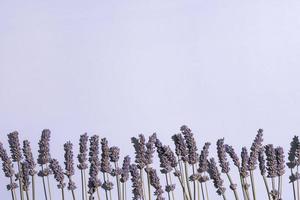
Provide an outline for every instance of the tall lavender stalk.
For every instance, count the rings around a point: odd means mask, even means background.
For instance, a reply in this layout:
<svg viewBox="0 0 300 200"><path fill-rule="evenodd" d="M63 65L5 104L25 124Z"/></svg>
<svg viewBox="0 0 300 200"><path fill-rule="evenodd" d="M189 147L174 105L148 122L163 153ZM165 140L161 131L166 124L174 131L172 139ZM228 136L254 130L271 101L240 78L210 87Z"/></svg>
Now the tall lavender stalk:
<svg viewBox="0 0 300 200"><path fill-rule="evenodd" d="M69 140L68 142L64 144L64 148L65 154L64 153L65 163L64 161L65 167L65 174L68 178L68 185L67 189L71 191L73 199L74 200L76 199L74 191L76 189L76 185L74 181L73 182L72 177L75 173L74 165L74 161L73 156L74 158L73 151L73 145Z"/></svg>
<svg viewBox="0 0 300 200"><path fill-rule="evenodd" d="M155 151L155 143L157 138L156 133L154 133L150 136L149 137L148 142L144 145L146 145L145 160L146 168L145 170L147 174L148 193L148 199L151 200L151 196L150 177L148 171L149 173L149 167L150 169L152 162L153 164L153 155Z"/></svg>
<svg viewBox="0 0 300 200"><path fill-rule="evenodd" d="M12 200L17 200L15 190L18 186L14 181L15 172L13 168L13 164L10 157L8 155L5 149L4 148L2 143L0 141L0 157L2 161L2 168L6 178L7 176L10 180L10 184L6 185L8 191L9 189L11 192Z"/></svg>
<svg viewBox="0 0 300 200"><path fill-rule="evenodd" d="M201 186L201 191L203 200L205 200L204 192L203 183L205 184L205 188L207 188L206 183L209 179L209 178L206 174L208 170L208 164L209 148L211 144L210 142L206 142L204 145L202 150L200 154L199 161L199 167L197 171L201 174L200 175L199 181ZM206 189L206 199L209 199L208 193Z"/></svg>
<svg viewBox="0 0 300 200"><path fill-rule="evenodd" d="M222 196L224 200L226 200L226 198L225 193L226 189L223 185L223 181L224 182L221 177L221 175L218 169L215 161L214 158L210 158L209 165L208 174L209 172L210 177L213 181L214 185L217 190L218 191L216 191L218 195Z"/></svg>
<svg viewBox="0 0 300 200"><path fill-rule="evenodd" d="M138 138L134 137L131 138L131 143L132 141L135 151L135 164L136 162L138 169L139 167L140 172L142 187L143 194L146 196L145 193L145 188L143 174L143 170L147 164L146 153L147 149L146 146L146 142L145 137L143 134L139 134Z"/></svg>
<svg viewBox="0 0 300 200"><path fill-rule="evenodd" d="M288 158L289 162L287 162L287 165L290 170L291 174L289 178L290 179L290 183L292 183L293 192L294 198L294 200L298 197L299 200L299 181L298 181L300 177L299 173L293 171L296 166L297 166L298 169L299 161L298 157L300 154L299 155L300 144L298 136L294 136L290 144L290 149L288 154ZM297 181L297 194L296 196L295 181Z"/></svg>
<svg viewBox="0 0 300 200"><path fill-rule="evenodd" d="M29 176L30 176L29 173L29 165L26 161L21 163L22 173L22 177L20 177L21 179L23 191L24 191L26 195L26 199L29 200L30 198L29 199L29 194L28 192L30 184L31 184Z"/></svg>
<svg viewBox="0 0 300 200"><path fill-rule="evenodd" d="M60 166L58 161L55 159L51 159L50 164L49 166L52 171L53 171L54 177L58 183L57 187L59 188L57 189L61 189L62 199L63 200L65 199L64 193L64 189L66 185L64 182L64 175L62 167Z"/></svg>
<svg viewBox="0 0 300 200"><path fill-rule="evenodd" d="M121 176L120 181L122 184L122 194L123 198L121 199L125 200L127 199L127 195L126 190L127 192L126 183L128 180L129 179L130 167L131 158L128 155L124 157L121 173Z"/></svg>
<svg viewBox="0 0 300 200"><path fill-rule="evenodd" d="M96 191L97 193L98 200L100 200L99 187L101 186L101 182L98 176L98 174L100 170L99 150L99 136L95 135L94 135L89 139L90 143L89 160L90 163L89 174L88 186L89 190L88 192L90 196L89 197L90 200L94 199L93 196Z"/></svg>
<svg viewBox="0 0 300 200"><path fill-rule="evenodd" d="M16 162L18 167L18 175L20 190L20 196L21 200L25 199L24 198L23 190L22 185L22 178L23 174L22 172L21 161L23 158L21 150L21 148L19 140L19 133L16 131L13 132L8 134L8 140L10 148L10 150L12 157L13 162Z"/></svg>
<svg viewBox="0 0 300 200"><path fill-rule="evenodd" d="M195 174L195 164L198 162L199 156L197 152L198 149L197 148L196 142L192 132L186 125L182 125L184 126L181 126L180 130L185 139L186 147L187 145L188 155L188 162L191 166L192 164L193 174ZM196 185L195 181L193 181L193 185L194 199L196 199ZM187 163L185 163L186 177L190 177L188 175L188 168ZM189 181L188 183L188 187L189 191L191 190L190 188Z"/></svg>
<svg viewBox="0 0 300 200"><path fill-rule="evenodd" d="M250 149L251 150L249 159L248 163L248 167L250 172L250 177L252 189L253 199L256 200L255 186L253 170L254 171L256 168L258 158L258 154L261 147L262 147L263 137L262 139L263 133L263 129L259 129Z"/></svg>
<svg viewBox="0 0 300 200"><path fill-rule="evenodd" d="M276 147L275 151L277 164L277 168L278 184L278 189L279 199L281 199L282 195L282 176L284 175L285 171L285 160L284 151L282 147Z"/></svg>
<svg viewBox="0 0 300 200"><path fill-rule="evenodd" d="M36 165L35 160L34 160L31 148L30 143L28 140L24 140L23 143L23 154L25 158L25 162L27 163L27 167L29 171L29 175L31 176L32 194L32 199L35 200L35 177L36 173L37 173L35 169Z"/></svg>
<svg viewBox="0 0 300 200"><path fill-rule="evenodd" d="M139 200L144 199L144 195L142 186L142 182L139 169L138 168L136 164L131 164L130 167L131 178L132 184L132 188L133 200Z"/></svg>
<svg viewBox="0 0 300 200"><path fill-rule="evenodd" d="M266 157L267 163L266 162L267 167L268 177L271 178L272 183L272 187L271 196L272 198L277 200L278 198L278 190L276 190L275 179L278 174L277 170L278 170L276 155L276 152L272 144L269 144L265 146L265 151L267 158Z"/></svg>
<svg viewBox="0 0 300 200"><path fill-rule="evenodd" d="M109 154L110 159L111 160L109 161L114 163L114 167L112 175L116 177L117 188L118 196L118 200L121 200L121 191L120 180L119 176L121 175L121 170L118 165L118 163L120 155L120 149L118 147L114 146L112 148L111 146L109 150L110 156Z"/></svg>
<svg viewBox="0 0 300 200"><path fill-rule="evenodd" d="M107 139L106 138L102 138L101 141L101 147L102 151L101 156L101 166L100 170L103 174L103 177L104 181L102 185L102 187L105 191L106 195L106 200L108 200L108 193L109 191L110 199L111 200L112 198L111 191L113 188L113 184L109 179L108 174L110 174L112 170L111 168L110 161L110 153Z"/></svg>
<svg viewBox="0 0 300 200"><path fill-rule="evenodd" d="M187 177L185 172L186 172L183 168L183 162L185 166L185 164L188 160L188 152L186 144L182 135L182 134L178 133L180 134L174 134L172 137L172 139L175 145L175 152L178 158L179 170L181 170L174 173L176 173L175 176L177 176L182 187L182 189L185 195L183 195L184 199L191 199L191 192L188 188L187 183L188 185L188 177ZM187 192L188 189L188 194Z"/></svg>
<svg viewBox="0 0 300 200"><path fill-rule="evenodd" d="M250 197L248 189L250 187L247 181L247 177L249 176L248 169L249 171L248 164L249 158L248 151L246 147L243 147L241 153L241 157L242 161L240 170L240 174L242 181L243 186L245 193L246 198L249 200L250 200Z"/></svg>
<svg viewBox="0 0 300 200"><path fill-rule="evenodd" d="M233 181L230 175L229 170L230 172L229 162L227 160L226 151L224 143L224 138L217 140L217 152L219 160L219 163L221 168L221 172L226 174L228 179L230 183L230 188L234 193L235 199L238 200L239 200L238 194L236 190L237 186Z"/></svg>
<svg viewBox="0 0 300 200"><path fill-rule="evenodd" d="M46 176L48 185L49 199L51 200L51 192L50 185L49 176L52 172L51 171L48 167L48 165L51 159L50 152L50 143L49 145L50 139L50 135L51 133L49 129L44 129L42 132L42 134L39 143L39 148L38 152L39 154L38 156L37 163L41 166L41 170L38 172L38 176L42 177L43 186L44 190L45 199L47 200L48 199L46 187L45 178Z"/></svg>
<svg viewBox="0 0 300 200"><path fill-rule="evenodd" d="M78 159L79 164L77 166L79 170L80 168L81 173L81 177L82 195L82 200L86 199L86 200L88 199L87 195L87 191L86 184L87 186L86 179L86 175L85 171L88 167L87 160L88 149L87 145L88 139L87 133L83 133L85 134L80 135L79 146L79 153L77 157Z"/></svg>
<svg viewBox="0 0 300 200"><path fill-rule="evenodd" d="M164 200L163 193L164 192L160 183L160 180L155 169L151 168L150 167L148 174L149 172L150 183L155 189L154 195L155 193L156 197L156 200Z"/></svg>
<svg viewBox="0 0 300 200"><path fill-rule="evenodd" d="M270 191L268 183L266 177L266 168L265 163L264 148L262 148L264 147L260 148L258 156L259 166L260 172L263 178L267 193L268 197L269 200L271 200L270 193Z"/></svg>

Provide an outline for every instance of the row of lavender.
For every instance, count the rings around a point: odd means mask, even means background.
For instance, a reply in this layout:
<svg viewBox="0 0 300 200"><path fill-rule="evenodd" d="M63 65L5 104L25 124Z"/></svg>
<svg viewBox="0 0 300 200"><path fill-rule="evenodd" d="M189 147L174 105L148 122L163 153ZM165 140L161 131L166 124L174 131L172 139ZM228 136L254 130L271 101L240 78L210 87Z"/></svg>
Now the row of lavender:
<svg viewBox="0 0 300 200"><path fill-rule="evenodd" d="M175 200L174 190L178 190L183 194L179 199L190 200L209 200L210 195L206 185L211 181L222 199L226 199L226 190L222 174L227 178L230 184L228 188L233 192L235 199L254 200L263 198L256 194L254 172L258 165L260 173L263 178L267 196L269 200L277 200L282 199L282 177L285 172L285 164L290 168L291 174L289 178L293 191L294 200L299 200L299 175L298 170L300 163L300 143L297 135L293 138L288 156L288 160L286 164L283 147L275 147L271 144L263 145L263 130L259 129L248 154L247 147L243 147L239 157L233 147L224 143L224 139L219 139L217 143L218 167L215 159L209 156L210 142L205 143L199 155L195 139L191 130L186 126L181 126L180 133L172 136L175 146L175 152L168 146L161 143L154 132L147 141L143 134L131 139L135 150L135 159L133 163L129 156L125 156L121 165L119 165L120 149L114 146L110 147L106 138L100 139L98 135L94 135L89 138L87 134L80 135L79 152L77 156L78 162L77 167L81 175L81 196L77 198L75 192L76 186L73 177L75 172L73 146L71 142L64 143L64 170L57 160L51 157L49 145L50 141L50 133L48 129L43 130L39 143L37 163L41 168L37 173L36 168L36 163L28 140L24 140L22 148L19 139L18 132L8 133L8 141L11 155L9 155L0 141L0 155L5 176L10 179L6 189L11 192L11 200L36 200L35 176L41 177L43 188L37 188L43 189L45 200L52 200L49 176L54 175L63 200L65 199L65 187L71 192L73 200L79 198L83 200L101 199L102 189L106 200L112 200L112 192L117 193L117 200L126 200L128 191L127 183L131 176L132 199L152 200L154 194L156 199L161 200L166 198ZM239 173L237 182L232 178L228 156L232 159L233 163ZM156 151L160 165L160 175L153 165L153 160L155 156ZM175 177L180 186L175 187L174 179ZM160 180L161 175L166 179L164 181ZM115 179L116 187L111 178Z"/></svg>

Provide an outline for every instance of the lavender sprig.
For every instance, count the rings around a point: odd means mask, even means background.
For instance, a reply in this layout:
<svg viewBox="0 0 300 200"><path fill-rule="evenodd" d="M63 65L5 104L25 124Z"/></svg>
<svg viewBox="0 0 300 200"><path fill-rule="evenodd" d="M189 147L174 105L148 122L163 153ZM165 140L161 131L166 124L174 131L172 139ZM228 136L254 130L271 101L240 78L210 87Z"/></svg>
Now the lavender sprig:
<svg viewBox="0 0 300 200"><path fill-rule="evenodd" d="M94 135L89 139L90 143L89 160L90 164L89 175L88 186L89 190L88 192L90 195L89 199L93 199L93 195L97 190L98 192L98 187L101 186L101 182L98 176L99 171L100 169L99 150L99 136L95 135Z"/></svg>
<svg viewBox="0 0 300 200"><path fill-rule="evenodd" d="M74 158L73 151L73 144L69 141L64 144L64 148L65 154L64 153L65 163L64 161L65 167L65 174L68 178L68 185L67 189L71 191L72 193L73 200L75 200L75 195L74 190L76 189L76 185L74 181L73 182L72 177L75 173L74 165L74 161L73 156Z"/></svg>
<svg viewBox="0 0 300 200"><path fill-rule="evenodd" d="M221 175L218 169L215 161L214 158L210 158L209 165L208 174L209 172L210 177L213 181L214 185L217 190L217 194L224 197L225 195L226 188L223 186L223 182L224 182L221 177Z"/></svg>
<svg viewBox="0 0 300 200"><path fill-rule="evenodd" d="M164 192L160 183L160 180L157 174L155 169L151 168L149 170L150 183L155 189L154 195L155 195L157 200L164 200L163 193Z"/></svg>
<svg viewBox="0 0 300 200"><path fill-rule="evenodd" d="M88 139L87 133L84 133L84 134L80 136L79 144L80 148L79 149L79 153L77 157L78 159L79 164L77 166L80 170L84 170L88 168L87 159L88 149L87 145Z"/></svg>
<svg viewBox="0 0 300 200"><path fill-rule="evenodd" d="M132 182L132 186L133 200L139 200L144 199L142 184L142 182L140 174L138 168L136 164L131 164L130 167L131 178Z"/></svg>
<svg viewBox="0 0 300 200"><path fill-rule="evenodd" d="M197 152L198 149L197 148L196 142L193 135L192 131L185 125L183 125L180 129L182 133L184 136L186 143L188 151L188 163L192 165L197 163L199 158L199 156Z"/></svg>
<svg viewBox="0 0 300 200"><path fill-rule="evenodd" d="M52 171L53 171L54 177L58 183L57 185L58 189L61 189L62 193L62 199L64 200L64 189L66 185L64 182L64 175L62 167L60 166L58 161L56 159L52 159L50 160L50 164L49 166Z"/></svg>

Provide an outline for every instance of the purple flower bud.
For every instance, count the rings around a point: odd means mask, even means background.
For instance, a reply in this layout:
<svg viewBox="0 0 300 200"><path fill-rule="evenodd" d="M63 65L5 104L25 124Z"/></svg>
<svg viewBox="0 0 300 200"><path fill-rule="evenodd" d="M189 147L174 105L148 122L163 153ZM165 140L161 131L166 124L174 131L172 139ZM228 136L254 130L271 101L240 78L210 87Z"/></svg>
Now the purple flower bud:
<svg viewBox="0 0 300 200"><path fill-rule="evenodd" d="M39 153L37 161L38 164L43 165L49 163L51 159L50 152L50 143L49 145L50 139L50 135L51 133L49 129L44 129L42 132L41 138L39 142L39 149L38 151Z"/></svg>
<svg viewBox="0 0 300 200"><path fill-rule="evenodd" d="M127 155L124 159L122 168L122 172L120 180L123 184L124 183L129 179L130 165L131 158L128 156Z"/></svg>
<svg viewBox="0 0 300 200"><path fill-rule="evenodd" d="M60 189L65 187L66 184L64 182L64 175L62 167L60 166L58 161L55 159L51 159L49 168L53 171L54 177L58 183L57 187Z"/></svg>
<svg viewBox="0 0 300 200"><path fill-rule="evenodd" d="M19 140L19 135L18 137L19 133L16 131L13 132L8 134L8 140L10 148L10 151L12 156L12 160L15 162L19 162L23 158L21 150L21 148Z"/></svg>
<svg viewBox="0 0 300 200"><path fill-rule="evenodd" d="M87 169L88 168L87 159L87 155L88 149L87 145L88 139L87 133L86 133L80 136L79 147L80 145L80 147L78 156L77 156L79 163L77 167L81 170Z"/></svg>
<svg viewBox="0 0 300 200"><path fill-rule="evenodd" d="M230 170L229 163L227 160L225 148L224 142L224 138L217 140L217 152L222 173L229 173Z"/></svg>
<svg viewBox="0 0 300 200"><path fill-rule="evenodd" d="M37 172L35 170L36 164L34 160L31 148L30 143L28 140L24 140L23 143L23 153L25 157L25 162L27 163L27 167L29 171L29 175L32 176L34 176Z"/></svg>
<svg viewBox="0 0 300 200"><path fill-rule="evenodd" d="M192 131L185 125L183 125L180 129L180 130L184 136L186 143L188 151L188 163L192 165L197 163L199 158L199 156L197 152L198 149L197 148L196 142L193 135Z"/></svg>
<svg viewBox="0 0 300 200"><path fill-rule="evenodd" d="M211 158L209 162L209 168L208 172L210 176L210 177L213 181L214 185L217 190L217 194L222 195L224 194L226 189L225 188L223 185L223 181L224 182L221 177L221 175L218 169L215 161L214 158Z"/></svg>
<svg viewBox="0 0 300 200"><path fill-rule="evenodd" d="M120 152L120 149L118 147L114 146L110 148L109 151L110 155L109 153L110 161L113 162L118 162L120 155L119 156Z"/></svg>
<svg viewBox="0 0 300 200"><path fill-rule="evenodd" d="M133 199L136 200L142 199L143 195L142 181L141 178L137 165L133 164L131 164L130 167L131 179L132 183L132 187Z"/></svg>
<svg viewBox="0 0 300 200"><path fill-rule="evenodd" d="M111 173L111 167L109 159L110 154L110 150L108 144L108 142L106 138L102 138L101 141L101 147L102 151L101 158L101 172L106 173Z"/></svg>
<svg viewBox="0 0 300 200"><path fill-rule="evenodd" d="M263 133L263 129L260 129L256 132L258 132L250 149L251 150L249 159L248 164L248 165L249 170L255 170L256 168L258 158L258 154L261 147L262 147L263 137L262 139Z"/></svg>

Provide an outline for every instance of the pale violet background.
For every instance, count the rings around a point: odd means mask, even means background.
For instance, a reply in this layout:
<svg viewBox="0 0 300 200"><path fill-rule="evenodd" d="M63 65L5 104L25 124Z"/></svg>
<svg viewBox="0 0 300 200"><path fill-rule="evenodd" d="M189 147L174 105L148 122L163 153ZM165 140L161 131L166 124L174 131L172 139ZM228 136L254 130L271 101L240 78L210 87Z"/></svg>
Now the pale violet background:
<svg viewBox="0 0 300 200"><path fill-rule="evenodd" d="M156 131L163 142L171 145L170 136L178 132L181 125L186 123L194 131L199 147L206 141L214 143L218 138L225 137L227 142L234 145L238 150L245 145L249 148L258 128L265 128L265 142L283 146L287 148L292 136L300 133L300 2L291 0L243 1L239 0L233 1L200 0L190 1L165 0L142 1L9 1L1 0L0 6L0 140L8 147L6 134L18 129L21 139L30 139L36 156L37 144L42 128L52 129L51 154L63 163L63 143L68 140L74 141L76 152L79 135L86 132L108 138L110 145L118 145L122 151L122 156L127 154L134 155L130 142L130 137L142 133L147 135ZM5 190L5 186L8 182L1 171L0 182L1 199L10 199L10 193ZM284 199L291 199L292 190L285 175ZM266 198L260 176L256 181L260 198ZM55 199L59 199L59 193L53 181L52 189ZM212 199L217 199L213 187L211 190ZM38 197L43 200L40 186ZM233 198L229 192L229 199Z"/></svg>

